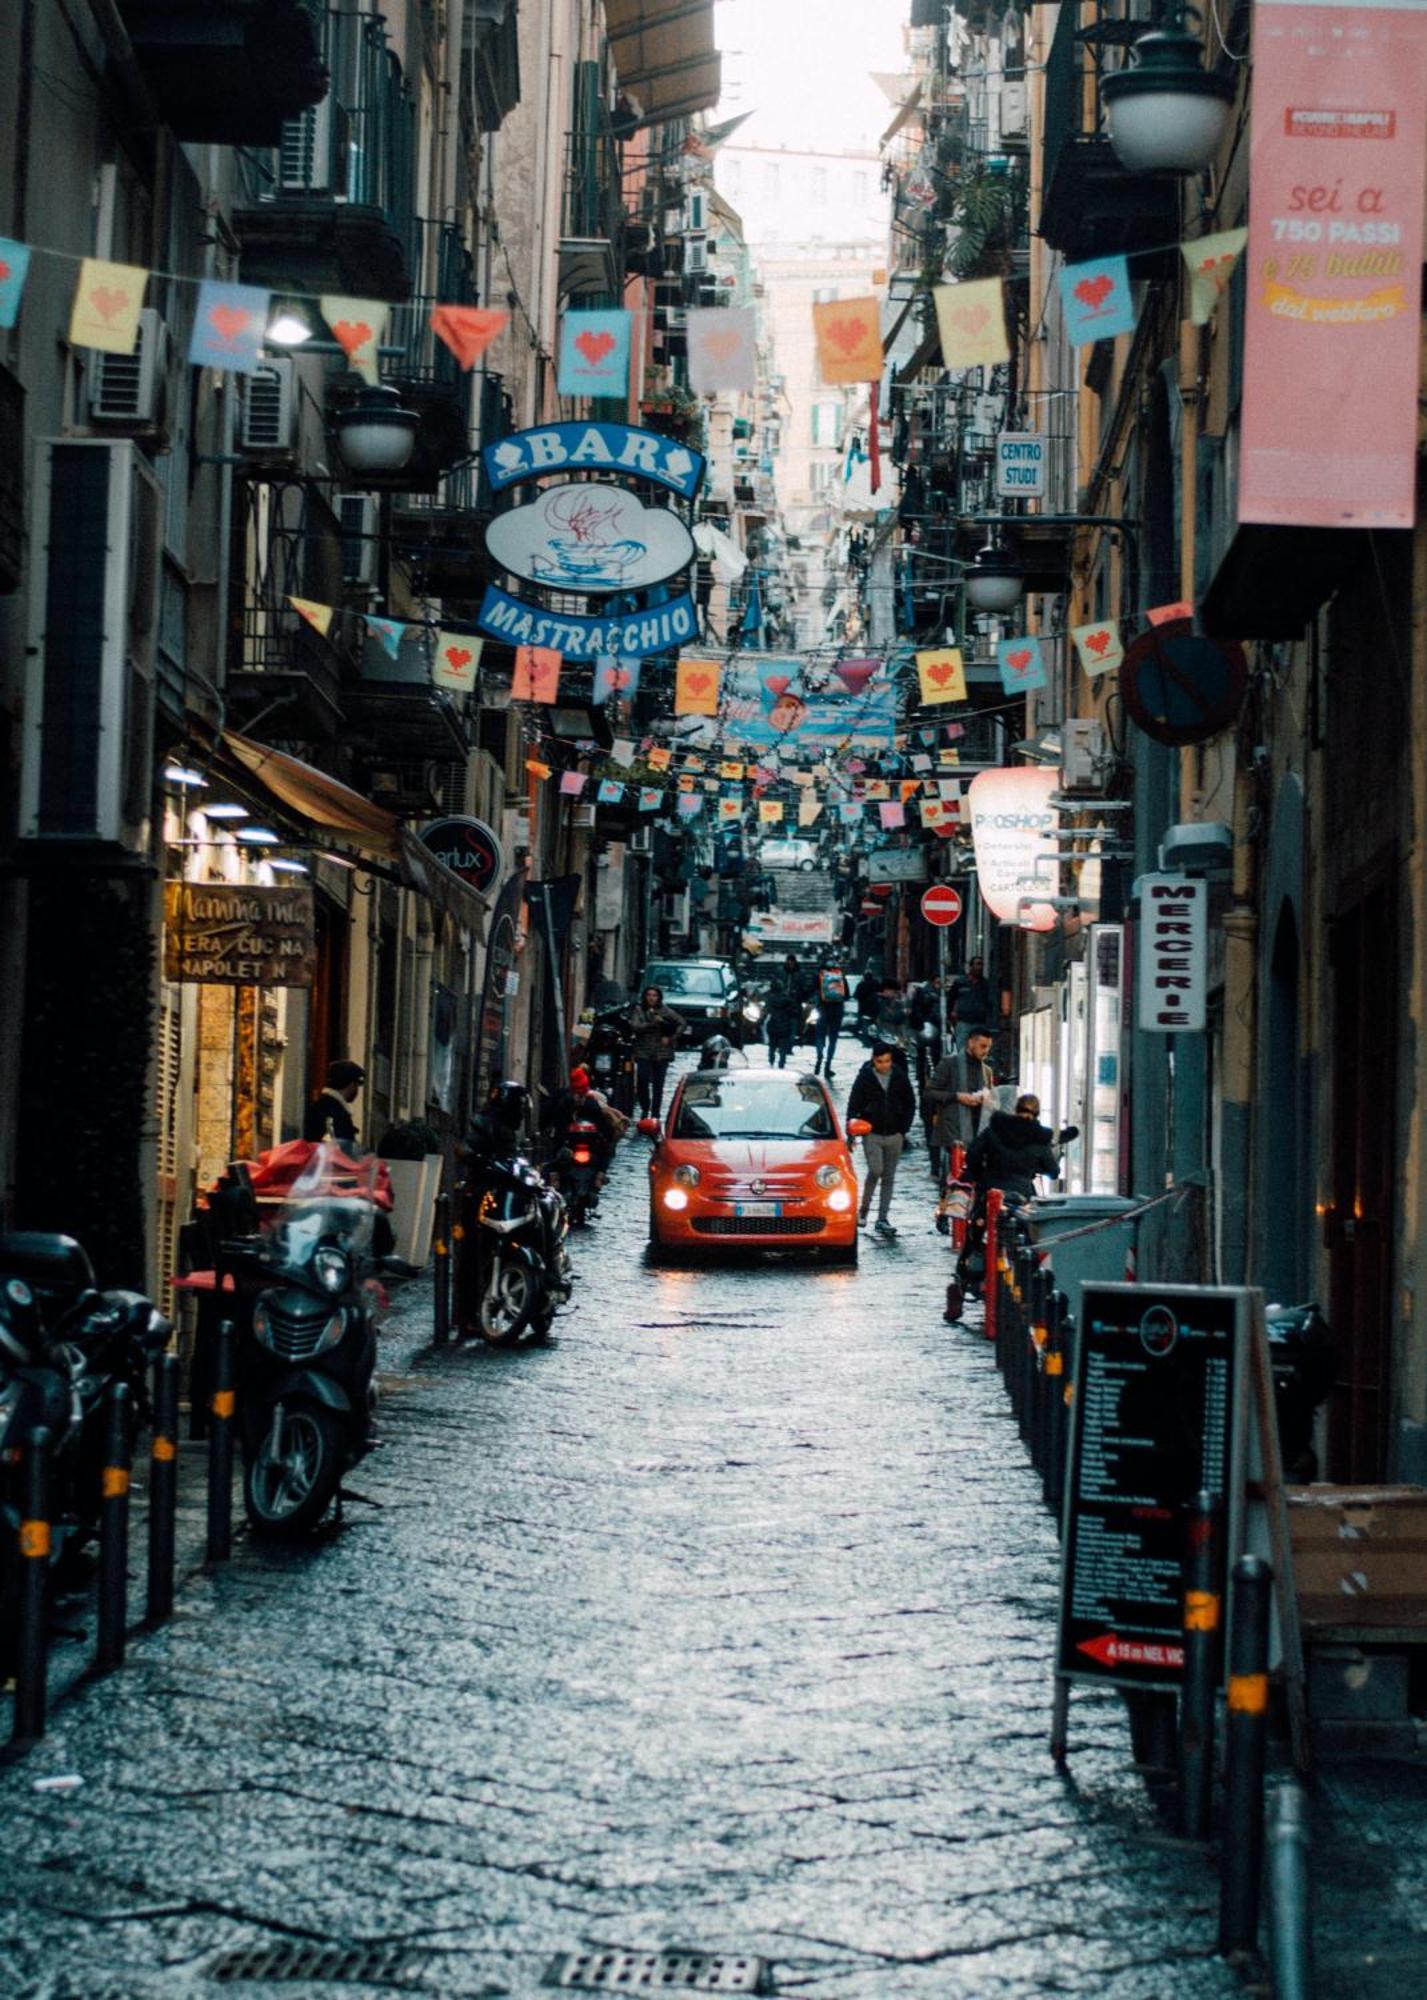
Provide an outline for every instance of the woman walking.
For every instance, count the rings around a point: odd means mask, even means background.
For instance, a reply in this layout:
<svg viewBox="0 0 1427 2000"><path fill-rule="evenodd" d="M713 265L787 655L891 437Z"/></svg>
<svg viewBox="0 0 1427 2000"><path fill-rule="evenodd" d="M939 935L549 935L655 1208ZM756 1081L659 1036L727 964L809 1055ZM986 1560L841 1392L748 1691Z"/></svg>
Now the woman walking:
<svg viewBox="0 0 1427 2000"><path fill-rule="evenodd" d="M636 1104L642 1114L657 1119L661 1117L667 1073L684 1026L679 1016L666 1006L662 989L654 984L644 990L640 1003L631 1009L629 1017L634 1034L634 1049L636 1068Z"/></svg>

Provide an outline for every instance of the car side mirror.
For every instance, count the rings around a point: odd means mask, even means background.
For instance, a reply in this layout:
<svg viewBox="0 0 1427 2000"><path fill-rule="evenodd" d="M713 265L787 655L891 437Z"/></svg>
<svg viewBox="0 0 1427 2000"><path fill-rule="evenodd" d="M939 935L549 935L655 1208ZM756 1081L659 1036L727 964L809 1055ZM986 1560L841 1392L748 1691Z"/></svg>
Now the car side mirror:
<svg viewBox="0 0 1427 2000"><path fill-rule="evenodd" d="M638 1121L637 1129L641 1135L652 1138L656 1138L660 1135L661 1129L660 1121L651 1117L645 1117Z"/></svg>
<svg viewBox="0 0 1427 2000"><path fill-rule="evenodd" d="M848 1122L847 1129L849 1137L854 1138L864 1137L870 1133L872 1129L870 1121L856 1117Z"/></svg>

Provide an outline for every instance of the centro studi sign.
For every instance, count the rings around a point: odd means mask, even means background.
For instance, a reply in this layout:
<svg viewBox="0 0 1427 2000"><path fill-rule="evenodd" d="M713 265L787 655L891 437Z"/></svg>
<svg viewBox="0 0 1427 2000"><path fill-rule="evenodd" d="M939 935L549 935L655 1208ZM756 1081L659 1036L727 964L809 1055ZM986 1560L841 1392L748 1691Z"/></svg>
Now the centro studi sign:
<svg viewBox="0 0 1427 2000"><path fill-rule="evenodd" d="M486 529L486 550L505 573L541 589L592 596L653 591L687 569L697 552L688 526L670 506L645 505L629 483L644 480L686 501L694 500L704 475L705 459L678 441L622 424L557 423L514 434L483 449L482 462L496 492L566 474L559 485L495 516ZM686 644L697 632L697 615L688 591L602 617L550 609L488 584L476 621L480 630L509 644L549 648L576 662L648 656Z"/></svg>

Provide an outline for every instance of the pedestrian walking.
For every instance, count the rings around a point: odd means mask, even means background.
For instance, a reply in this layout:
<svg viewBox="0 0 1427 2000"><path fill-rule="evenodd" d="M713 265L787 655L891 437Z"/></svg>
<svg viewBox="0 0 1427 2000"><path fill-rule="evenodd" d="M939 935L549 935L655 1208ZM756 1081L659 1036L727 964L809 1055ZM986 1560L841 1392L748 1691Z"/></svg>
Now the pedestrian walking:
<svg viewBox="0 0 1427 2000"><path fill-rule="evenodd" d="M995 1021L994 996L984 970L984 960L978 955L971 959L965 971L956 977L950 996L950 1017L956 1028L958 1041L963 1048L972 1028L983 1028L994 1034Z"/></svg>
<svg viewBox="0 0 1427 2000"><path fill-rule="evenodd" d="M849 992L847 979L841 968L835 964L825 966L819 975L815 1040L816 1058L814 1072L833 1077L833 1059L843 1022Z"/></svg>
<svg viewBox="0 0 1427 2000"><path fill-rule="evenodd" d="M894 1241L898 1233L889 1218L897 1168L906 1138L916 1115L915 1097L906 1071L895 1063L893 1046L880 1040L873 1043L870 1059L860 1068L848 1100L847 1118L865 1120L872 1129L862 1137L867 1170L860 1203L860 1222L866 1226L875 1192L878 1197L877 1234Z"/></svg>
<svg viewBox="0 0 1427 2000"><path fill-rule="evenodd" d="M856 1008L856 1027L859 1035L865 1043L870 1041L876 1020L880 995L880 983L870 970L864 973L854 991L854 1004Z"/></svg>
<svg viewBox="0 0 1427 2000"><path fill-rule="evenodd" d="M644 1115L657 1119L661 1117L667 1073L684 1026L679 1016L666 1006L662 989L655 984L645 988L638 1004L630 1010L629 1019L633 1031L636 1072L636 1105Z"/></svg>
<svg viewBox="0 0 1427 2000"><path fill-rule="evenodd" d="M971 1147L984 1117L995 1103L994 1080L988 1059L993 1040L988 1028L976 1027L968 1031L964 1050L948 1052L932 1073L922 1096L923 1115L929 1117L929 1137L934 1153L933 1168L938 1180L943 1172L952 1146Z"/></svg>
<svg viewBox="0 0 1427 2000"><path fill-rule="evenodd" d="M798 982L781 976L770 993L766 1024L766 1030L770 1063L776 1067L785 1067L802 1030L805 1009Z"/></svg>
<svg viewBox="0 0 1427 2000"><path fill-rule="evenodd" d="M351 1107L366 1081L366 1072L360 1064L348 1059L340 1059L329 1064L324 1087L310 1103L305 1114L302 1135L305 1140L316 1143L330 1140L349 1148L357 1146L358 1134Z"/></svg>

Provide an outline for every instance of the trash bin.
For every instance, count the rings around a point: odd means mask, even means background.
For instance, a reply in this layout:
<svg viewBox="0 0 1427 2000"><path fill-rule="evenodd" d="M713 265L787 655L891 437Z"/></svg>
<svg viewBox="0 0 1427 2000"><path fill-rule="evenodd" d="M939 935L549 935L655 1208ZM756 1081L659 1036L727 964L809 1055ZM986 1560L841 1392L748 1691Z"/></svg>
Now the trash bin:
<svg viewBox="0 0 1427 2000"><path fill-rule="evenodd" d="M1078 1328L1081 1290L1084 1283L1117 1282L1126 1279L1129 1254L1135 1240L1136 1222L1116 1219L1141 1205L1142 1198L1099 1194L1040 1196L1024 1213L1033 1244L1040 1249L1049 1248L1057 1288L1068 1296L1073 1322ZM1056 1248L1057 1239L1100 1222L1108 1225Z"/></svg>

